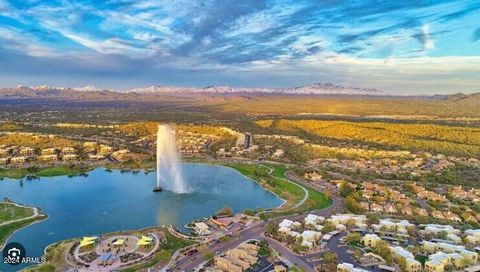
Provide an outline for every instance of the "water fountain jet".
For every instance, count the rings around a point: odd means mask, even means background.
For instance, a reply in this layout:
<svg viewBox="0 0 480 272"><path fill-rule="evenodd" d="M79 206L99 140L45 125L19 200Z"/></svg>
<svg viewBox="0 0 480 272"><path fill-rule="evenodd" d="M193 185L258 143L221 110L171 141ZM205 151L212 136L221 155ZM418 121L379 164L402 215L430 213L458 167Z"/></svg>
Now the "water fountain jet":
<svg viewBox="0 0 480 272"><path fill-rule="evenodd" d="M176 144L174 131L167 125L159 125L157 133L157 183L153 190L154 191L160 191L164 188L177 193L187 193L188 191L187 187L184 182L182 175L180 162Z"/></svg>

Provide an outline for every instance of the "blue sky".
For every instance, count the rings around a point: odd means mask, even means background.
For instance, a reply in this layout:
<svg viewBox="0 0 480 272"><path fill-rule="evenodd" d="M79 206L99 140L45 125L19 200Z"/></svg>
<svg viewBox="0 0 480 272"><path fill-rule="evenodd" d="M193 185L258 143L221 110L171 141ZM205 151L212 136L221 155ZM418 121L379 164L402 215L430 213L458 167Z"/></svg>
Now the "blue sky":
<svg viewBox="0 0 480 272"><path fill-rule="evenodd" d="M233 0L168 0L163 1L141 0L104 0L100 1L60 0L47 1L29 0L0 0L0 86L43 84L77 86L92 84L96 86L121 90L154 84L184 86L229 85L243 87L287 87L319 82L330 82L343 85L382 89L388 94L421 94L463 92L480 92L480 1L339 1L295 0L291 1Z"/></svg>

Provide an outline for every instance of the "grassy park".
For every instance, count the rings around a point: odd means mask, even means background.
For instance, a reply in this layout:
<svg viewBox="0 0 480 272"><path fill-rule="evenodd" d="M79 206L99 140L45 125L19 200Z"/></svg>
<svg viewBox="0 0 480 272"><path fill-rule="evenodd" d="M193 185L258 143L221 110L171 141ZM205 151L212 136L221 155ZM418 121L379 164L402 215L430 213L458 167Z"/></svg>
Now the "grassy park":
<svg viewBox="0 0 480 272"><path fill-rule="evenodd" d="M80 165L80 166L74 165L76 166L56 166L40 168L36 167L24 168L14 168L0 169L0 178L22 179L28 176L45 177L61 176L64 175L71 176L83 174L88 172L92 170L92 167Z"/></svg>
<svg viewBox="0 0 480 272"><path fill-rule="evenodd" d="M35 222L40 221L46 218L47 216L43 214L39 214L38 216L32 217L34 214L33 208L17 206L9 201L4 201L0 203L0 245L2 246L10 236L16 231Z"/></svg>
<svg viewBox="0 0 480 272"><path fill-rule="evenodd" d="M286 179L284 174L287 169L285 165L278 164L274 165L257 165L235 164L223 164L226 166L232 167L244 175L253 179L261 185L286 201L286 202L283 206L276 210L267 212L261 214L262 219L272 218L306 211L325 208L332 204L332 200L328 198L322 193L309 188L305 188L308 192L308 197L302 204L296 207L295 206L305 198L305 192L302 186L292 181Z"/></svg>

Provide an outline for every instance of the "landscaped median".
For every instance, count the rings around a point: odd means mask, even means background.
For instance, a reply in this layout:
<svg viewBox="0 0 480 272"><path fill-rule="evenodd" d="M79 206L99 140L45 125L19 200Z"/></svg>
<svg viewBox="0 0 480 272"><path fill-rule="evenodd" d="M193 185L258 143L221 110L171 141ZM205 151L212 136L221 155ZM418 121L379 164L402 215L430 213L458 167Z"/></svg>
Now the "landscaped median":
<svg viewBox="0 0 480 272"><path fill-rule="evenodd" d="M0 204L0 248L3 248L4 244L13 233L18 230L29 225L47 218L45 214L41 213L38 208L25 206L12 202L5 198Z"/></svg>
<svg viewBox="0 0 480 272"><path fill-rule="evenodd" d="M313 210L322 209L328 207L333 203L332 199L327 198L323 193L305 187L293 181L286 179L284 174L287 168L283 165L263 165L226 163L225 166L231 167L242 173L244 175L253 179L265 188L267 189L286 201L282 206L274 210L259 213L262 219L266 219L303 212Z"/></svg>

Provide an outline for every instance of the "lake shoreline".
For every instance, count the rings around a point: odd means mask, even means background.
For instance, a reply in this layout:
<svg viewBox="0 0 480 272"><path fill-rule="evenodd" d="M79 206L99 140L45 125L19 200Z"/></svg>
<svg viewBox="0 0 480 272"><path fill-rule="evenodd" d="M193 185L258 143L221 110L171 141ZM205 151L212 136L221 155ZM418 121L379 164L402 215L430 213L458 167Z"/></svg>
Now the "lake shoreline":
<svg viewBox="0 0 480 272"><path fill-rule="evenodd" d="M4 227L5 227L11 224L20 223L19 227L15 228L12 232L7 229L5 236L0 236L0 250L2 250L12 236L17 232L31 225L38 223L47 219L48 219L48 215L42 212L41 208L32 206L25 205L13 202L10 202L14 205L22 207L30 208L35 211L36 211L36 215L35 213L30 217L24 218L17 220L15 220L4 225L0 226L0 230ZM26 224L20 224L24 222L24 221L29 222Z"/></svg>

